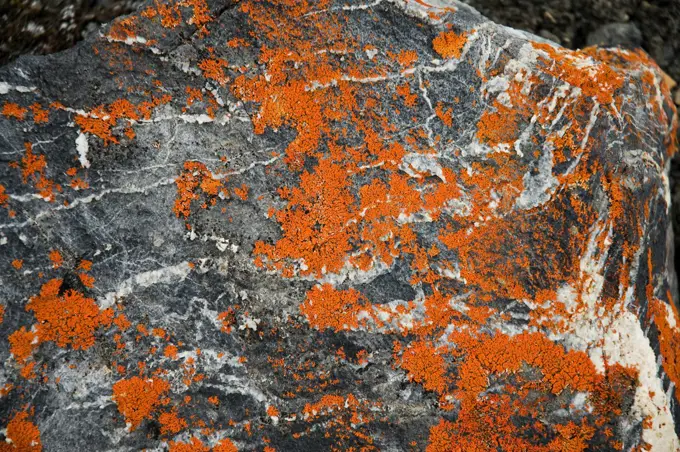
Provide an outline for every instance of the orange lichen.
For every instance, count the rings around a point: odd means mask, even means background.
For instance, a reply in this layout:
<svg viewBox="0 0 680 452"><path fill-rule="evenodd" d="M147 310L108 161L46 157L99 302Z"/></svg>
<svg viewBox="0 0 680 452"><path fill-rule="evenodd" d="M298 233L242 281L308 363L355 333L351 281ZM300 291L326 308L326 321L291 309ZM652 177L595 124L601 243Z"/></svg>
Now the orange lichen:
<svg viewBox="0 0 680 452"><path fill-rule="evenodd" d="M584 96L595 99L601 104L612 103L614 92L624 85L624 76L605 62L595 60L585 52L579 51L568 51L559 49L550 44L544 43L532 43L533 47L547 54L547 58L541 58L543 65L542 70L551 75L581 89Z"/></svg>
<svg viewBox="0 0 680 452"><path fill-rule="evenodd" d="M114 134L114 127L121 126L124 128L124 133L130 137L134 137L134 132L131 127L132 122L142 119L150 120L153 109L159 106L168 103L171 99L170 95L165 94L159 97L151 96L151 100L144 101L135 105L126 99L119 99L107 105L99 105L88 112L84 114L79 114L73 119L83 133L90 133L102 139L105 146L111 143L118 144L120 140Z"/></svg>
<svg viewBox="0 0 680 452"><path fill-rule="evenodd" d="M467 37L465 33L459 34L451 30L450 31L441 32L441 33L433 39L432 44L434 49L438 54L447 59L452 58L460 58L464 47L467 42Z"/></svg>
<svg viewBox="0 0 680 452"><path fill-rule="evenodd" d="M680 329L676 326L680 324L680 318L678 315L677 308L673 305L673 301L669 293L669 304L656 298L649 299L649 308L650 312L654 317L654 322L659 332L659 345L663 368L671 381L675 383L675 396L680 399Z"/></svg>
<svg viewBox="0 0 680 452"><path fill-rule="evenodd" d="M196 26L200 29L203 29L202 32L204 35L206 32L204 26L212 20L208 6L205 0L182 0L181 4L184 6L191 7L193 10L193 14L187 22Z"/></svg>
<svg viewBox="0 0 680 452"><path fill-rule="evenodd" d="M20 270L23 266L23 260L19 259L14 259L11 264L16 270Z"/></svg>
<svg viewBox="0 0 680 452"><path fill-rule="evenodd" d="M33 352L39 345L39 340L37 334L34 332L26 329L26 327L22 327L9 336L10 352L14 358L19 364L23 364L32 356Z"/></svg>
<svg viewBox="0 0 680 452"><path fill-rule="evenodd" d="M254 253L277 261L273 264L278 268L284 268L287 263L282 259L300 259L307 268L301 270L301 274L307 275L311 274L320 276L323 271L338 272L344 264L346 254L351 248L349 239L356 226L351 222L353 198L349 189L349 182L346 171L340 166L324 158L319 163L314 173L304 172L300 179L300 186L285 196L289 200L287 209L275 213L277 220L282 224L283 236L274 246L260 242L256 243Z"/></svg>
<svg viewBox="0 0 680 452"><path fill-rule="evenodd" d="M117 405L119 411L124 417L131 431L135 430L143 420L151 418L155 410L161 403L161 398L170 390L170 384L163 379L154 377L145 379L136 376L129 379L120 380L113 385L113 393L112 397Z"/></svg>
<svg viewBox="0 0 680 452"><path fill-rule="evenodd" d="M101 326L110 325L113 319L113 314L111 310L100 311L95 301L74 290L68 290L62 295L58 294L63 281L59 279L52 279L43 285L39 294L30 298L25 310L34 312L37 322L35 326L37 335L41 342L54 341L60 348L69 346L75 349L87 349L94 345L95 340L94 333Z"/></svg>
<svg viewBox="0 0 680 452"><path fill-rule="evenodd" d="M161 413L158 418L158 420L161 426L161 434L167 435L170 434L176 434L188 426L187 422L184 419L179 417L176 408L170 411Z"/></svg>
<svg viewBox="0 0 680 452"><path fill-rule="evenodd" d="M279 411L276 407L272 405L268 405L267 408L266 412L269 417L277 417L280 415Z"/></svg>
<svg viewBox="0 0 680 452"><path fill-rule="evenodd" d="M49 258L52 263L53 268L57 269L58 268L62 266L63 262L63 258L58 250L51 250L49 254Z"/></svg>
<svg viewBox="0 0 680 452"><path fill-rule="evenodd" d="M95 278L90 275L86 273L80 273L79 272L78 277L85 287L90 288L94 288Z"/></svg>
<svg viewBox="0 0 680 452"><path fill-rule="evenodd" d="M6 193L6 188L1 183L0 186L0 206L7 208L8 204L9 197Z"/></svg>
<svg viewBox="0 0 680 452"><path fill-rule="evenodd" d="M307 297L304 303L300 307L300 311L307 319L312 326L319 329L333 329L337 331L346 330L357 329L359 325L359 318L361 311L367 308L367 303L358 291L351 289L341 291L336 289L331 284L325 284L321 286L317 285L307 293Z"/></svg>
<svg viewBox="0 0 680 452"><path fill-rule="evenodd" d="M436 106L435 111L438 117L446 126L451 127L453 126L453 122L452 109L445 109L443 103L439 102Z"/></svg>
<svg viewBox="0 0 680 452"><path fill-rule="evenodd" d="M33 115L33 119L36 124L45 123L49 122L49 112L47 109L43 109L41 105L37 103L35 103L30 106Z"/></svg>
<svg viewBox="0 0 680 452"><path fill-rule="evenodd" d="M204 60L200 62L198 66L202 71L205 77L216 81L224 86L228 81L228 77L224 73L224 68L228 66L228 62L222 59L218 58L210 58Z"/></svg>
<svg viewBox="0 0 680 452"><path fill-rule="evenodd" d="M417 342L409 345L396 360L398 365L408 372L408 379L420 383L421 383L426 390L437 392L439 394L444 394L448 386L449 382L447 367L443 356L444 348L436 348L430 344L423 342Z"/></svg>
<svg viewBox="0 0 680 452"><path fill-rule="evenodd" d="M5 441L0 446L0 452L9 452L13 451L24 452L38 452L42 450L42 446L39 429L29 419L29 412L22 411L15 414L6 426Z"/></svg>
<svg viewBox="0 0 680 452"><path fill-rule="evenodd" d="M244 183L241 187L235 187L233 190L234 195L244 201L248 199L248 195L249 189Z"/></svg>
<svg viewBox="0 0 680 452"><path fill-rule="evenodd" d="M33 146L28 141L25 145L25 153L20 162L13 162L9 165L21 170L23 183L26 184L31 180L42 198L48 201L54 201L54 190L60 191L61 187L45 176L45 170L47 166L47 162L44 155L37 155L33 153Z"/></svg>
<svg viewBox="0 0 680 452"><path fill-rule="evenodd" d="M23 120L25 116L28 111L26 108L22 107L15 103L6 102L3 106L1 114L8 118L14 118L18 120Z"/></svg>
<svg viewBox="0 0 680 452"><path fill-rule="evenodd" d="M238 452L237 448L231 440L227 438L225 438L217 443L213 448L212 452Z"/></svg>
<svg viewBox="0 0 680 452"><path fill-rule="evenodd" d="M205 445L202 441L195 437L190 438L188 443L171 441L168 444L169 448L169 452L210 452L210 448Z"/></svg>
<svg viewBox="0 0 680 452"><path fill-rule="evenodd" d="M200 192L208 196L208 200L203 203L203 207L216 204L218 195L228 196L228 192L224 185L226 179L220 179L214 176L210 170L202 163L198 162L188 161L184 163L184 170L176 180L177 194L173 210L176 216L187 218L190 216L192 202L201 200Z"/></svg>

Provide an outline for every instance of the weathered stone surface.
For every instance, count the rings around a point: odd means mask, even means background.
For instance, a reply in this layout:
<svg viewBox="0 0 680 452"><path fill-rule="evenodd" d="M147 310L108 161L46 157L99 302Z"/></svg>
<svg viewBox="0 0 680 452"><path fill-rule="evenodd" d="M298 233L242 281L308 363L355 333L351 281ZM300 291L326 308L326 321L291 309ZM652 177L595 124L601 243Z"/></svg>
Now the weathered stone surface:
<svg viewBox="0 0 680 452"><path fill-rule="evenodd" d="M0 70L0 300L4 314L0 329L0 415L8 442L2 450L371 450L677 450L680 329L674 302L675 280L670 250L668 165L675 146L676 113L657 68L644 54L615 49L572 52L490 22L462 4L432 0L355 2L185 0L151 4L72 50L48 57L25 57Z"/></svg>

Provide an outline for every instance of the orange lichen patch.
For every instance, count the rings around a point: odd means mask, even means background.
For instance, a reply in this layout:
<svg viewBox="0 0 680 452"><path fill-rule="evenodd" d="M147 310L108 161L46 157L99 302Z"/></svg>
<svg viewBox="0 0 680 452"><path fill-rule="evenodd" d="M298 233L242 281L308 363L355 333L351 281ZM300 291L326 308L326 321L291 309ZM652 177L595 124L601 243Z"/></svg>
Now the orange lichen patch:
<svg viewBox="0 0 680 452"><path fill-rule="evenodd" d="M300 186L285 194L289 201L287 209L275 213L277 220L282 223L283 237L274 246L260 242L256 243L254 253L272 260L274 267L282 269L287 266L285 259L301 260L307 268L301 269L301 274L306 275L313 274L319 276L324 272L337 272L343 267L346 255L351 248L349 240L356 226L351 222L353 198L349 190L349 182L346 171L340 166L325 159L320 161L314 173L304 172L300 179Z"/></svg>
<svg viewBox="0 0 680 452"><path fill-rule="evenodd" d="M675 383L675 394L676 398L680 398L680 330L676 325L680 325L680 318L671 298L669 293L669 305L664 302L656 298L649 299L649 309L654 318L654 322L659 332L659 344L663 368L665 372L673 383Z"/></svg>
<svg viewBox="0 0 680 452"><path fill-rule="evenodd" d="M58 250L51 250L49 254L49 258L52 263L53 268L57 269L58 268L62 266L63 262L63 258L61 254Z"/></svg>
<svg viewBox="0 0 680 452"><path fill-rule="evenodd" d="M37 375L35 372L35 367L36 363L34 362L30 362L23 366L20 371L20 375L24 378L28 380L36 379Z"/></svg>
<svg viewBox="0 0 680 452"><path fill-rule="evenodd" d="M238 452L237 448L231 440L227 438L224 439L218 442L212 450L214 452Z"/></svg>
<svg viewBox="0 0 680 452"><path fill-rule="evenodd" d="M187 161L184 165L184 170L176 180L177 192L177 198L173 210L177 218L181 217L188 218L191 213L191 206L192 202L201 200L201 192L208 196L208 200L201 205L205 208L216 204L218 195L228 196L228 192L224 185L226 179L217 179L204 164L199 162Z"/></svg>
<svg viewBox="0 0 680 452"><path fill-rule="evenodd" d="M108 36L112 39L118 41L125 41L129 38L136 38L135 25L136 19L131 16L129 17L119 18L114 21L109 30Z"/></svg>
<svg viewBox="0 0 680 452"><path fill-rule="evenodd" d="M418 56L417 52L413 51L403 50L397 56L398 61L403 67L408 68L413 66L418 60Z"/></svg>
<svg viewBox="0 0 680 452"><path fill-rule="evenodd" d="M187 106L191 106L194 102L203 100L203 94L201 90L195 88L189 87L186 88L186 93L188 94L187 99Z"/></svg>
<svg viewBox="0 0 680 452"><path fill-rule="evenodd" d="M445 109L444 104L440 102L436 104L435 112L438 118L447 126L452 128L453 122L452 110L451 108Z"/></svg>
<svg viewBox="0 0 680 452"><path fill-rule="evenodd" d="M28 452L38 452L42 450L42 447L39 429L29 419L29 413L23 411L15 414L6 426L5 441L0 446L0 452L9 452L13 451Z"/></svg>
<svg viewBox="0 0 680 452"><path fill-rule="evenodd" d="M178 433L182 430L187 427L187 423L184 419L179 417L176 408L170 411L161 413L158 418L158 420L161 426L161 434L167 435L170 434L174 435Z"/></svg>
<svg viewBox="0 0 680 452"><path fill-rule="evenodd" d="M532 43L533 47L546 53L546 58L541 57L544 72L562 80L581 89L584 96L595 99L601 104L607 104L612 102L615 91L623 86L624 76L619 73L607 63L595 60L586 53L581 51L562 50L545 43Z"/></svg>
<svg viewBox="0 0 680 452"><path fill-rule="evenodd" d="M325 428L325 437L334 439L334 443L330 450L334 451L349 450L349 445L344 442L361 441L363 451L369 452L378 450L369 431L362 427L373 420L376 416L371 412L380 408L380 404L360 400L352 394L343 395L337 394L326 394L317 403L307 403L302 411L303 418L309 423L322 421Z"/></svg>
<svg viewBox="0 0 680 452"><path fill-rule="evenodd" d="M455 422L442 421L431 429L428 451L448 451L453 443L465 450L486 450L497 446L502 450L532 450L541 451L564 450L584 450L596 429L585 422L540 427L539 434L525 435L525 431L536 431L536 425L530 420L539 418L543 409L539 398L530 403L526 397L529 390L558 394L568 388L573 391L603 391L606 395L600 394L594 399L600 404L615 406L615 401L610 404L616 385L607 384L598 386L602 380L597 374L591 361L585 353L572 351L568 352L539 333L524 333L510 338L501 334L475 342L464 358L460 368L458 397L461 402L459 415ZM513 373L513 392L506 394L502 393L486 392L491 376L498 378ZM540 369L544 376L539 380L524 380L522 374L525 364ZM566 444L572 449L560 449ZM523 417L529 422L520 422Z"/></svg>
<svg viewBox="0 0 680 452"><path fill-rule="evenodd" d="M95 278L90 275L86 273L79 273L78 276L83 285L88 288L94 288Z"/></svg>
<svg viewBox="0 0 680 452"><path fill-rule="evenodd" d="M224 86L228 82L228 78L224 72L224 68L229 67L228 62L222 59L218 58L208 58L200 62L198 66L202 71L205 77L216 81Z"/></svg>
<svg viewBox="0 0 680 452"><path fill-rule="evenodd" d="M151 418L155 410L161 403L161 398L170 390L170 384L161 378L153 377L146 380L136 376L129 379L120 380L113 385L113 399L117 405L119 411L125 418L131 432L135 430L143 420Z"/></svg>
<svg viewBox="0 0 680 452"><path fill-rule="evenodd" d="M78 114L74 119L76 123L82 132L92 134L103 140L105 146L111 143L117 144L120 140L113 134L113 128L120 125L125 128L124 132L129 136L134 133L130 126L133 122L141 119L150 120L153 109L170 101L171 97L167 94L160 97L151 96L151 100L141 102L135 105L126 99L119 99L107 105L100 105L85 114Z"/></svg>
<svg viewBox="0 0 680 452"><path fill-rule="evenodd" d="M122 331L125 331L130 328L131 324L131 323L124 314L121 313L116 316L113 320L113 324L117 327Z"/></svg>
<svg viewBox="0 0 680 452"><path fill-rule="evenodd" d="M31 298L26 306L26 311L33 311L36 317L37 322L35 326L40 342L53 341L60 347L70 346L74 349L87 349L94 345L95 339L94 334L97 328L110 325L113 319L113 312L109 310L100 311L95 301L74 290L68 290L62 295L58 295L63 280L53 279L43 285L39 294Z"/></svg>
<svg viewBox="0 0 680 452"><path fill-rule="evenodd" d="M231 48L248 47L250 46L250 43L244 39L240 38L232 38L227 42L227 46Z"/></svg>
<svg viewBox="0 0 680 452"><path fill-rule="evenodd" d="M244 183L241 187L235 187L233 190L234 195L244 201L248 199L248 195L249 189Z"/></svg>
<svg viewBox="0 0 680 452"><path fill-rule="evenodd" d="M477 136L483 143L487 143L490 147L494 147L500 144L514 141L517 137L519 133L518 128L518 123L519 115L517 111L504 105L496 100L493 104L495 111L488 109L483 112L477 125Z"/></svg>
<svg viewBox="0 0 680 452"><path fill-rule="evenodd" d="M4 305L0 305L0 324L2 324L4 320L5 308L5 306Z"/></svg>
<svg viewBox="0 0 680 452"><path fill-rule="evenodd" d="M0 186L0 206L5 207L5 209L8 205L9 197L6 193L6 188L1 183Z"/></svg>
<svg viewBox="0 0 680 452"><path fill-rule="evenodd" d="M400 367L407 371L409 380L422 384L425 389L429 391L433 391L441 395L445 393L448 387L449 381L446 363L443 357L444 347L437 348L432 345L425 342L416 342L410 344L405 350L401 351L400 356L395 357L395 360ZM397 347L397 352L399 352L399 347Z"/></svg>
<svg viewBox="0 0 680 452"><path fill-rule="evenodd" d="M20 270L23 266L23 260L19 259L14 259L11 264L16 270Z"/></svg>
<svg viewBox="0 0 680 452"><path fill-rule="evenodd" d="M21 170L22 178L24 184L28 184L30 179L42 198L48 201L54 201L54 191L61 191L61 187L45 176L45 170L47 166L47 162L44 155L37 155L33 153L33 148L32 144L27 142L25 145L25 153L20 162L11 162L10 166Z"/></svg>
<svg viewBox="0 0 680 452"><path fill-rule="evenodd" d="M271 417L278 417L280 414L279 410L274 406L272 405L268 405L266 411L268 416Z"/></svg>
<svg viewBox="0 0 680 452"><path fill-rule="evenodd" d="M369 305L359 292L353 289L343 290L338 290L329 284L315 286L307 294L306 300L300 307L300 311L307 319L312 326L319 329L332 329L336 331L358 329L360 322L359 318L362 310L370 309Z"/></svg>
<svg viewBox="0 0 680 452"><path fill-rule="evenodd" d="M47 109L43 109L41 105L37 103L35 103L30 106L33 115L33 119L36 124L45 123L49 122L49 112Z"/></svg>
<svg viewBox="0 0 680 452"><path fill-rule="evenodd" d="M411 107L415 106L418 98L417 94L412 94L409 83L405 83L396 87L396 93L402 97L406 106Z"/></svg>
<svg viewBox="0 0 680 452"><path fill-rule="evenodd" d="M202 441L195 437L191 437L188 443L180 442L170 441L168 445L169 447L169 452L210 452L210 448L205 445Z"/></svg>
<svg viewBox="0 0 680 452"><path fill-rule="evenodd" d="M26 108L22 107L15 103L6 102L3 106L1 114L8 118L13 118L19 120L23 120L25 116L28 111Z"/></svg>
<svg viewBox="0 0 680 452"><path fill-rule="evenodd" d="M486 388L488 375L510 372L518 372L523 362L539 369L544 373L544 380L554 394L558 394L567 387L577 391L586 391L592 387L596 373L594 366L587 354L575 351L565 352L563 347L554 343L541 333L524 333L511 337L501 334L481 341L471 350L460 369L460 381L459 385L460 397L475 397Z"/></svg>
<svg viewBox="0 0 680 452"><path fill-rule="evenodd" d="M192 24L201 29L202 29L202 33L206 33L204 26L212 20L208 6L205 0L184 0L180 3L184 6L191 7L193 10L193 14L188 21L188 23Z"/></svg>
<svg viewBox="0 0 680 452"><path fill-rule="evenodd" d="M12 384L8 383L7 383L1 387L0 388L0 398L5 397L11 392L14 387Z"/></svg>
<svg viewBox="0 0 680 452"><path fill-rule="evenodd" d="M464 47L467 42L467 35L464 33L458 34L451 30L449 31L441 32L438 36L433 39L432 44L434 49L438 54L447 59L452 58L460 58Z"/></svg>
<svg viewBox="0 0 680 452"><path fill-rule="evenodd" d="M39 340L37 334L34 332L26 329L26 327L22 327L9 336L10 352L18 364L24 364L32 356L33 352L39 345Z"/></svg>
<svg viewBox="0 0 680 452"><path fill-rule="evenodd" d="M605 374L597 374L595 381L595 386L592 392L591 398L595 413L602 418L609 416L619 416L623 414L625 405L625 401L624 394L634 392L638 385L639 379L638 380L639 372L637 369L623 366L619 364L615 364L606 366Z"/></svg>

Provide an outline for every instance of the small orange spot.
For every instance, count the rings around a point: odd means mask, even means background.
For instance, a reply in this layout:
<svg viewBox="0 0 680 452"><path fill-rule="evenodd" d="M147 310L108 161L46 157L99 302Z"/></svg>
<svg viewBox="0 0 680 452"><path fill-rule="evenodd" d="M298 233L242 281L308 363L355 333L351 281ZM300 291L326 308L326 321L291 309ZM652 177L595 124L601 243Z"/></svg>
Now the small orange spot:
<svg viewBox="0 0 680 452"><path fill-rule="evenodd" d="M15 103L11 103L7 102L4 105L1 112L5 117L10 118L14 118L18 120L23 120L25 116L28 111L27 109L22 107Z"/></svg>
<svg viewBox="0 0 680 452"><path fill-rule="evenodd" d="M433 40L432 44L435 51L443 57L447 59L452 58L461 58L462 50L467 41L467 38L465 34L458 34L452 31L446 31L441 33L436 37Z"/></svg>
<svg viewBox="0 0 680 452"><path fill-rule="evenodd" d="M49 258L52 263L54 269L61 267L63 263L63 258L58 250L52 250L49 254Z"/></svg>

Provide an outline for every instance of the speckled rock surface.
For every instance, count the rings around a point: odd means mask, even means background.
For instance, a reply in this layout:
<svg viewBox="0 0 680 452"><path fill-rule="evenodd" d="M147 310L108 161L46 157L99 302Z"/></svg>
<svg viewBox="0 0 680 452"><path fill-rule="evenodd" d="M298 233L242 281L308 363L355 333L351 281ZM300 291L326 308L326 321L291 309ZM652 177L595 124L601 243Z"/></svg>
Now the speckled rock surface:
<svg viewBox="0 0 680 452"><path fill-rule="evenodd" d="M679 327L676 307L667 172L675 146L676 113L656 66L643 53L612 49L565 50L532 36L491 23L464 4L431 0L345 2L183 0L150 4L65 53L44 57L25 57L0 70L0 307L0 420L6 440L0 450L314 451L319 450L678 450Z"/></svg>

